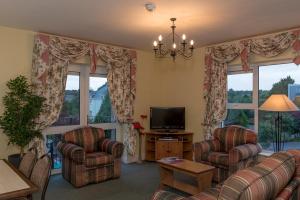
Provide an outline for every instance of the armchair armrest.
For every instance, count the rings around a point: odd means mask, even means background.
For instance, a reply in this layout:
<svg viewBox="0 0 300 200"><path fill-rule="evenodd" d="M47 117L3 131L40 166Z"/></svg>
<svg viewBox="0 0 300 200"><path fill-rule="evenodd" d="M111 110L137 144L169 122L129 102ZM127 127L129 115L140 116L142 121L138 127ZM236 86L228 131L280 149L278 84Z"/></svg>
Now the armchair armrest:
<svg viewBox="0 0 300 200"><path fill-rule="evenodd" d="M160 191L155 192L151 199L152 200L182 200L186 198L183 197L178 195L167 191L162 190L158 190Z"/></svg>
<svg viewBox="0 0 300 200"><path fill-rule="evenodd" d="M112 155L113 155L114 158L120 158L122 156L124 147L123 143L115 141L108 139L103 139L99 141L100 152L101 151L105 152Z"/></svg>
<svg viewBox="0 0 300 200"><path fill-rule="evenodd" d="M205 140L207 141L203 141L195 143L194 144L194 150L195 160L199 162L199 161L203 160L202 157L207 157L210 152L213 151L220 151L220 142L217 140Z"/></svg>
<svg viewBox="0 0 300 200"><path fill-rule="evenodd" d="M81 163L83 163L85 160L85 153L83 148L77 145L70 143L59 142L57 146L58 151L64 156L69 158L76 162Z"/></svg>
<svg viewBox="0 0 300 200"><path fill-rule="evenodd" d="M236 165L239 161L247 159L255 156L262 151L262 148L260 144L243 144L245 145L240 145L233 148L229 151L229 165Z"/></svg>

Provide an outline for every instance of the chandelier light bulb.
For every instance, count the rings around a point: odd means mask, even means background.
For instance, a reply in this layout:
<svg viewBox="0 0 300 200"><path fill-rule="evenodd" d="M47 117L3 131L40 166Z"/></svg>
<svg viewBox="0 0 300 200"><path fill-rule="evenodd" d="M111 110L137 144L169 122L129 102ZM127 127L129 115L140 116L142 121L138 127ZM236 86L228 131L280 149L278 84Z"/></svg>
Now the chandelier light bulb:
<svg viewBox="0 0 300 200"><path fill-rule="evenodd" d="M183 33L182 38L183 41L186 40L186 35L184 34Z"/></svg>
<svg viewBox="0 0 300 200"><path fill-rule="evenodd" d="M154 41L153 44L154 47L157 47L158 44L157 41Z"/></svg>
<svg viewBox="0 0 300 200"><path fill-rule="evenodd" d="M160 43L162 40L162 35L159 35L158 39Z"/></svg>
<svg viewBox="0 0 300 200"><path fill-rule="evenodd" d="M190 42L191 47L192 46L194 45L194 41L192 39Z"/></svg>
<svg viewBox="0 0 300 200"><path fill-rule="evenodd" d="M173 43L172 47L173 45L173 49L176 49L176 43Z"/></svg>

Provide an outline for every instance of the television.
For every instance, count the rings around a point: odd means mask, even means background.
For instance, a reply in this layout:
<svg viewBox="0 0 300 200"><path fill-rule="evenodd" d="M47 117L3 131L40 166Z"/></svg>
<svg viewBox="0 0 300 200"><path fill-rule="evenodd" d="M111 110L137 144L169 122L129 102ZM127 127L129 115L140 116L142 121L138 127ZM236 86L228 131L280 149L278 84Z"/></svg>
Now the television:
<svg viewBox="0 0 300 200"><path fill-rule="evenodd" d="M153 130L158 130L170 132L176 132L176 130L185 130L185 107L150 107L150 129Z"/></svg>

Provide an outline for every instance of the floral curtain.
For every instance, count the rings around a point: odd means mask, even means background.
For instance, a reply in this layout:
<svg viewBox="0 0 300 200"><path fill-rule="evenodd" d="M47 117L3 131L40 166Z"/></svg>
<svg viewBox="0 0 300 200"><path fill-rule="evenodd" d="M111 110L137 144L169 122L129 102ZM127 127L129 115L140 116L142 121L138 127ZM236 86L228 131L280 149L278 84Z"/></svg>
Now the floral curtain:
<svg viewBox="0 0 300 200"><path fill-rule="evenodd" d="M46 112L42 113L38 120L42 124L42 128L46 128L52 124L58 119L63 103L68 67L70 61L76 60L84 56L89 55L91 59L91 73L95 72L96 68L96 61L98 56L107 63L108 69L108 78L109 92L112 104L115 109L119 122L128 124L133 114L133 107L135 96L135 84L136 56L135 51L126 49L79 41L77 40L41 34L37 34L35 37L33 55L32 77L32 81L36 94L46 98L45 104L47 105ZM130 147L133 145L127 145L129 148L128 152L135 152L134 147ZM39 152L44 152L45 150L44 146L39 146ZM40 144L44 144L41 141L36 141Z"/></svg>
<svg viewBox="0 0 300 200"><path fill-rule="evenodd" d="M131 156L135 156L136 152L136 141L137 135L133 129L131 124L134 110L133 111L133 106L135 97L136 89L135 83L136 67L136 52L131 50L123 49L112 47L97 45L95 48L95 54L107 63L108 73L107 77L108 81L108 88L112 105L115 111L118 120L123 127L123 143L124 143L126 152Z"/></svg>
<svg viewBox="0 0 300 200"><path fill-rule="evenodd" d="M293 62L298 65L300 64L300 30L292 30L265 36L247 39L246 40L236 41L230 43L207 47L205 57L205 68L204 91L204 98L206 106L206 110L203 123L205 134L205 138L208 139L212 137L213 130L223 121L226 116L227 92L227 65L236 58L240 56L243 70L246 71L250 70L250 59L252 54L255 54L266 57L274 57L284 52L291 47L293 48L295 55Z"/></svg>

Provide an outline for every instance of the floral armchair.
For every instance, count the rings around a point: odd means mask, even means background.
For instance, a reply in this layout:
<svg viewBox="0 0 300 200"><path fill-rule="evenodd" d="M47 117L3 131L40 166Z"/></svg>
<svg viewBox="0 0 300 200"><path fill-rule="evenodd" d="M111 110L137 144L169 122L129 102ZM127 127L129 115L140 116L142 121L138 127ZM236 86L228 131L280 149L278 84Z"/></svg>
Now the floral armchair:
<svg viewBox="0 0 300 200"><path fill-rule="evenodd" d="M213 180L217 182L222 182L226 179L232 174L238 170L254 165L256 163L258 155L262 150L261 146L257 142L257 134L253 131L240 126L230 126L216 129L213 134L214 139L200 142L194 144L195 161L215 166L216 168L214 172Z"/></svg>
<svg viewBox="0 0 300 200"><path fill-rule="evenodd" d="M76 187L80 187L90 183L96 183L104 181L108 179L120 177L121 171L121 158L124 148L122 143L106 139L103 129L90 127L84 127L65 133L63 136L63 141L59 143L57 147L62 156L62 174L64 178Z"/></svg>

